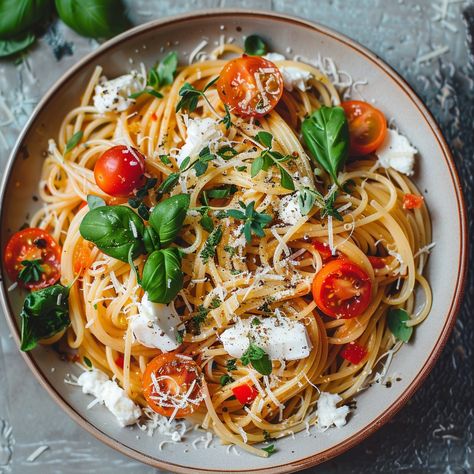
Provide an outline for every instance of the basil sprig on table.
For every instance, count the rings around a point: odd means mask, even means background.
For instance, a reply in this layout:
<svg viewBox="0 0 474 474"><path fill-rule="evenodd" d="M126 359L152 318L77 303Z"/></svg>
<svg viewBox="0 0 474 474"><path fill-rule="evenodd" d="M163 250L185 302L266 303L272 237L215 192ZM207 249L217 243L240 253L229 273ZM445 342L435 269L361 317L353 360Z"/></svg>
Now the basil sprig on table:
<svg viewBox="0 0 474 474"><path fill-rule="evenodd" d="M190 201L189 195L180 194L164 200L155 206L150 214L149 227L145 225L142 219L131 209L125 206L100 206L89 211L83 219L79 229L82 237L93 243L105 254L129 263L134 269L133 260L142 254L150 253L144 265L142 277L139 282L148 295L149 300L156 303L169 304L181 289L183 284L183 274L181 268L181 254L177 247L168 247L176 238L184 222Z"/></svg>
<svg viewBox="0 0 474 474"><path fill-rule="evenodd" d="M341 107L330 107L322 106L303 121L301 128L304 140L308 148L313 159L330 175L334 182L339 186L337 175L343 167L348 157L349 143L349 132L348 123L344 111Z"/></svg>
<svg viewBox="0 0 474 474"><path fill-rule="evenodd" d="M29 351L36 347L38 341L51 337L68 327L70 322L68 302L69 288L58 284L30 293L26 298L20 314L21 322L21 351Z"/></svg>

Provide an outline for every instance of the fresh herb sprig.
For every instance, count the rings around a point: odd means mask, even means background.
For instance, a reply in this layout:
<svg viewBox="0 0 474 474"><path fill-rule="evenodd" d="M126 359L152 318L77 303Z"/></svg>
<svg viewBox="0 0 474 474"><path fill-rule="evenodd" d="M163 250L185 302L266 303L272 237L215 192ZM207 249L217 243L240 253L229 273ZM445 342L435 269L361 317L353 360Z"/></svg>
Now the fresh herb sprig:
<svg viewBox="0 0 474 474"><path fill-rule="evenodd" d="M228 217L231 217L243 221L244 225L242 230L245 236L246 241L250 243L252 239L252 234L261 237L265 236L264 228L272 221L272 216L264 213L260 213L255 210L255 202L253 201L246 205L241 201L238 202L243 211L236 209L231 209L226 212Z"/></svg>
<svg viewBox="0 0 474 474"><path fill-rule="evenodd" d="M134 193L134 197L128 199L128 203L132 208L137 209L137 213L145 220L148 220L150 215L150 210L149 206L145 204L144 200L148 197L148 192L156 186L157 182L157 178L150 178L146 177L145 184Z"/></svg>
<svg viewBox="0 0 474 474"><path fill-rule="evenodd" d="M322 218L330 216L340 221L344 221L342 216L335 207L335 202L338 193L336 188L325 198L320 192L315 189L307 187L303 187L298 192L298 202L301 214L306 216L316 204L321 208L321 216Z"/></svg>
<svg viewBox="0 0 474 474"><path fill-rule="evenodd" d="M64 155L68 154L73 149L77 146L83 137L83 131L78 131L68 140L64 153Z"/></svg>
<svg viewBox="0 0 474 474"><path fill-rule="evenodd" d="M281 185L285 188L291 190L295 190L295 187L293 179L286 169L281 164L288 161L293 157L290 155L284 155L272 149L273 135L268 132L262 131L257 133L256 140L267 148L261 152L261 153L253 162L251 166L251 177L254 178L261 171L267 171L272 166L276 165L280 173Z"/></svg>
<svg viewBox="0 0 474 474"><path fill-rule="evenodd" d="M254 369L263 375L269 375L272 371L272 364L270 359L267 353L261 348L254 343L252 341L249 346L240 359L243 365L247 365L251 364Z"/></svg>
<svg viewBox="0 0 474 474"><path fill-rule="evenodd" d="M203 262L206 263L215 256L217 246L220 242L222 238L223 234L222 226L218 226L218 227L214 229L207 239L201 251L200 256Z"/></svg>
<svg viewBox="0 0 474 474"><path fill-rule="evenodd" d="M21 263L23 266L18 275L18 279L24 283L37 282L41 279L41 276L44 271L41 265L43 263L41 259L36 259L32 260L22 260Z"/></svg>
<svg viewBox="0 0 474 474"><path fill-rule="evenodd" d="M179 91L179 95L181 98L178 103L176 107L176 112L179 112L181 110L190 112L194 112L197 107L200 96L205 100L211 109L214 110L214 108L205 94L206 91L216 83L220 76L218 76L212 80L201 90L195 88L194 86L187 82L183 85Z"/></svg>

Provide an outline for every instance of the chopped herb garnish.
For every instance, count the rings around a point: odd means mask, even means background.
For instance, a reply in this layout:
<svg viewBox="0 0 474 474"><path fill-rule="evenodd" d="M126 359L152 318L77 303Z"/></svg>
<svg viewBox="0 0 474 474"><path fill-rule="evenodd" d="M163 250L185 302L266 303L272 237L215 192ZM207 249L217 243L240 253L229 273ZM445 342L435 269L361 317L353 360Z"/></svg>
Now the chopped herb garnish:
<svg viewBox="0 0 474 474"><path fill-rule="evenodd" d="M325 200L324 196L320 192L315 189L304 187L299 190L298 195L298 202L300 210L303 215L307 215L311 211L315 204L321 208L321 217L323 218L329 216L333 217L342 222L343 218L334 206L337 195L337 189L335 188Z"/></svg>
<svg viewBox="0 0 474 474"><path fill-rule="evenodd" d="M171 164L171 162L168 156L169 155L159 155L159 158L164 164L169 165Z"/></svg>
<svg viewBox="0 0 474 474"><path fill-rule="evenodd" d="M218 245L222 238L223 233L221 225L220 227L215 228L209 236L205 243L200 255L204 263L207 263L209 259L214 258L216 250L216 246Z"/></svg>
<svg viewBox="0 0 474 474"><path fill-rule="evenodd" d="M206 308L202 305L198 305L198 313L194 316L193 316L191 320L192 324L192 330L193 334L198 335L200 334L200 328L202 324L206 321L209 311L210 310Z"/></svg>
<svg viewBox="0 0 474 474"><path fill-rule="evenodd" d="M149 212L150 208L144 203L144 199L148 196L148 191L154 188L157 183L157 178L149 178L147 177L144 185L140 188L134 193L134 197L128 199L128 203L132 208L137 209L138 214L145 220L149 220Z"/></svg>
<svg viewBox="0 0 474 474"><path fill-rule="evenodd" d="M270 441L274 439L267 430L263 430L264 441Z"/></svg>
<svg viewBox="0 0 474 474"><path fill-rule="evenodd" d="M77 131L68 141L65 150L64 155L68 154L70 151L78 145L83 136L83 131Z"/></svg>
<svg viewBox="0 0 474 474"><path fill-rule="evenodd" d="M226 369L229 371L233 371L237 370L237 366L236 365L237 359L228 359L226 363Z"/></svg>
<svg viewBox="0 0 474 474"><path fill-rule="evenodd" d="M244 171L246 171L247 167L248 166L240 166L236 167L237 170L241 172Z"/></svg>
<svg viewBox="0 0 474 474"><path fill-rule="evenodd" d="M207 171L208 167L208 162L215 159L215 155L211 153L208 146L201 150L198 156L198 161L194 162L193 167L198 177L202 175Z"/></svg>
<svg viewBox="0 0 474 474"><path fill-rule="evenodd" d="M24 283L37 282L41 279L41 275L44 271L41 265L43 261L40 259L36 259L32 260L22 260L21 263L23 266L18 275L18 279Z"/></svg>
<svg viewBox="0 0 474 474"><path fill-rule="evenodd" d="M233 125L232 122L230 112L228 107L225 103L224 106L225 110L225 114L224 116L220 121L221 124L222 122L225 126L227 130L228 129Z"/></svg>
<svg viewBox="0 0 474 474"><path fill-rule="evenodd" d="M232 158L238 154L237 150L230 146L226 145L226 146L221 147L217 152L218 155L225 160L228 160Z"/></svg>
<svg viewBox="0 0 474 474"><path fill-rule="evenodd" d="M221 386L224 386L234 381L234 380L229 374L225 374L220 377L220 382Z"/></svg>
<svg viewBox="0 0 474 474"><path fill-rule="evenodd" d="M263 229L272 221L272 216L267 214L258 212L254 210L255 202L253 201L246 206L241 200L239 204L244 211L233 209L227 211L227 216L244 221L243 231L246 240L249 244L252 239L252 234L253 234L259 237L264 237L265 233Z"/></svg>
<svg viewBox="0 0 474 474"><path fill-rule="evenodd" d="M218 297L214 297L211 301L209 305L209 308L214 309L218 308L222 303L221 299Z"/></svg>
<svg viewBox="0 0 474 474"><path fill-rule="evenodd" d="M228 253L230 257L232 257L234 256L236 252L236 248L228 245L224 246L224 251Z"/></svg>
<svg viewBox="0 0 474 474"><path fill-rule="evenodd" d="M179 181L180 175L180 173L173 172L163 181L162 182L158 188L157 193L157 197L159 198L163 195L170 192L176 185Z"/></svg>
<svg viewBox="0 0 474 474"><path fill-rule="evenodd" d="M184 332L184 328L183 330L178 330L176 334L176 340L179 344L183 343L183 339L185 331Z"/></svg>
<svg viewBox="0 0 474 474"><path fill-rule="evenodd" d="M413 333L413 326L407 326L406 322L410 320L408 313L403 309L391 309L388 314L387 319L387 323L390 330L395 337L400 340L406 343L409 341Z"/></svg>
<svg viewBox="0 0 474 474"><path fill-rule="evenodd" d="M92 361L91 363L90 359L85 356L83 358L85 364L88 368L92 368L93 366Z"/></svg>
<svg viewBox="0 0 474 474"><path fill-rule="evenodd" d="M267 353L261 348L252 342L251 342L248 348L244 353L241 358L242 364L247 365L251 364L253 368L263 375L269 375L272 371L272 364L270 359Z"/></svg>
<svg viewBox="0 0 474 474"><path fill-rule="evenodd" d="M206 96L205 93L209 88L216 83L219 77L218 75L217 77L207 84L202 91L197 89L189 83L187 82L183 85L179 91L179 95L181 98L178 103L176 107L176 112L179 112L181 110L190 112L194 112L197 106L200 97L203 97L210 107L213 108Z"/></svg>
<svg viewBox="0 0 474 474"><path fill-rule="evenodd" d="M235 275L233 276L239 275L243 272L242 271L235 269L231 269L230 271L231 275Z"/></svg>
<svg viewBox="0 0 474 474"><path fill-rule="evenodd" d="M273 444L263 448L261 449L265 451L270 455L276 452L276 449L274 445Z"/></svg>
<svg viewBox="0 0 474 474"><path fill-rule="evenodd" d="M261 324L261 321L258 319L260 318L254 317L251 322L252 327L253 326L256 326Z"/></svg>
<svg viewBox="0 0 474 474"><path fill-rule="evenodd" d="M267 46L263 39L258 35L250 35L245 39L244 44L244 49L246 54L254 56L262 56L266 54L268 50Z"/></svg>

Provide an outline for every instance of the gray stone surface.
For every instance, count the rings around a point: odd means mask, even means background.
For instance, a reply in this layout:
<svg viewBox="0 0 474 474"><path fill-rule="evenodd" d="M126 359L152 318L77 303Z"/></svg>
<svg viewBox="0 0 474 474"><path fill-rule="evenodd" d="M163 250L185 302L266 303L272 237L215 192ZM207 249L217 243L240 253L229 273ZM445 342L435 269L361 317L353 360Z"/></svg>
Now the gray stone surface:
<svg viewBox="0 0 474 474"><path fill-rule="evenodd" d="M473 219L474 86L473 65L463 19L463 10L470 19L468 9L474 10L473 2L454 0L292 0L229 1L225 0L128 0L132 19L136 24L163 16L210 7L238 7L274 10L304 17L343 32L371 49L393 66L409 81L437 118L453 150L468 200L471 232ZM405 408L387 425L352 451L307 472L316 473L400 472L419 473L473 473L474 343L474 330L471 318L474 290L473 280L471 275L461 313L447 347L429 378ZM158 473L159 471L131 460L100 443L83 431L58 408L30 374L9 335L4 318L0 318L0 473L73 474L96 472L101 474ZM20 64L0 60L0 100L14 107L14 120L10 124L0 109L0 170L4 165L10 150L23 124L37 101L55 79L85 54L98 46L96 42L79 37L62 24L55 23ZM417 58L430 51L445 46L450 50L435 60L420 63ZM37 447L43 445L50 446L34 463L25 460ZM444 3L447 8L444 21L434 21ZM469 22L474 32L474 13Z"/></svg>

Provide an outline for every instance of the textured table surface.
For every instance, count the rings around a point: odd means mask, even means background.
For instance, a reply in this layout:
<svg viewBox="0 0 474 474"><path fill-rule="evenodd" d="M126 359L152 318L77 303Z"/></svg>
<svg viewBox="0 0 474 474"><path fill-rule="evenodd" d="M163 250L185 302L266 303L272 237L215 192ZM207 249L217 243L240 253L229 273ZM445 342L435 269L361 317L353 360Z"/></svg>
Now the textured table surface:
<svg viewBox="0 0 474 474"><path fill-rule="evenodd" d="M355 39L378 54L407 79L437 118L454 153L468 202L471 233L474 220L473 206L474 136L474 80L473 45L468 42L469 19L474 33L474 14L468 15L474 7L469 0L255 0L237 1L215 0L128 0L131 19L137 24L168 15L214 7L239 7L272 10L300 16L333 28ZM474 400L474 326L472 320L474 286L471 272L461 313L445 351L425 383L405 408L389 423L371 437L349 452L307 472L316 473L398 472L463 473L474 472ZM104 445L82 430L58 408L30 373L11 338L4 317L0 315L0 473L61 473L140 474L161 472L127 458ZM0 171L4 167L9 153L22 126L40 97L61 74L86 54L98 46L97 42L79 37L61 23L54 23L20 64L0 59ZM34 463L26 458L40 446L49 447ZM445 52L432 61L420 61L427 52L440 50ZM6 103L14 112L14 120L10 122L1 105ZM471 252L471 267L474 260Z"/></svg>

